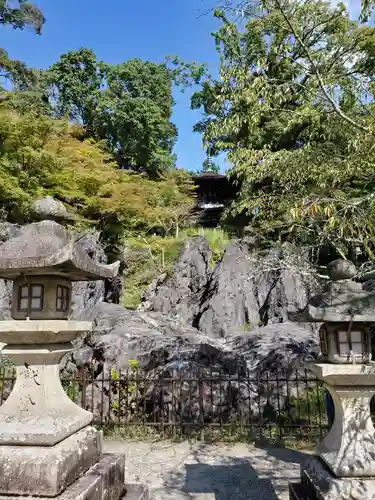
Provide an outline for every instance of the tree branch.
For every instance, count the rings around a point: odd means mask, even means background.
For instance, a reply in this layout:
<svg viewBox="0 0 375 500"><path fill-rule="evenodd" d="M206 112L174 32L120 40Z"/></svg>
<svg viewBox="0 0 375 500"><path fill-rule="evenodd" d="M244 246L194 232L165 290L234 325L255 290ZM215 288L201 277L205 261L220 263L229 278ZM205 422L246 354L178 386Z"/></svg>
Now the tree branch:
<svg viewBox="0 0 375 500"><path fill-rule="evenodd" d="M325 97L331 105L335 111L342 119L356 128L366 132L368 132L369 128L357 122L348 116L342 111L340 107L330 95L326 88L323 80L319 70L312 57L308 48L302 39L297 32L289 18L285 12L279 0L274 0L277 7L278 8L295 38L300 44L306 54L306 56L310 63L313 68L318 80L319 85Z"/></svg>

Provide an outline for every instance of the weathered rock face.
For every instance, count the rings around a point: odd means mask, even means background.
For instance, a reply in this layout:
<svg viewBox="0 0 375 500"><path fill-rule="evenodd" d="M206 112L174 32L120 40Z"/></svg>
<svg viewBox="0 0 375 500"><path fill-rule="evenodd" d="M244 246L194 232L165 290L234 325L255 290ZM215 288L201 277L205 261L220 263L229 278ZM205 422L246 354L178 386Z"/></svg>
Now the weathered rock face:
<svg viewBox="0 0 375 500"><path fill-rule="evenodd" d="M292 247L285 246L261 256L244 241L234 242L228 246L222 259L211 273L210 267L211 253L200 237L189 240L182 251L180 260L170 277L165 276L152 284L147 291L146 300L139 306L142 311L157 311L172 315L184 324L195 327L210 337L220 338L235 334L240 330L244 331L263 325L288 321L288 313L297 311L304 306L311 295L317 291L318 285L311 266L302 253L298 254Z"/></svg>
<svg viewBox="0 0 375 500"><path fill-rule="evenodd" d="M10 310L12 290L12 283L4 280L0 280L0 320L10 319ZM11 237L17 235L20 230L20 226L14 224L6 223L0 223L0 245L6 241Z"/></svg>
<svg viewBox="0 0 375 500"><path fill-rule="evenodd" d="M183 326L175 320L161 313L136 311L129 311L115 304L100 303L82 313L78 319L93 321L93 331L77 343L75 352L64 363L63 368L65 372L77 371L89 373L96 380L86 388L86 399L89 409L100 419L117 420L119 408L111 409L111 401L118 400L120 388L116 383L109 384L108 380L113 369L126 374L130 360L137 359L139 368L146 378L143 389L140 393L127 394L128 405L136 402L131 399L136 397L138 405L147 407L147 411L155 417L162 399L166 409L174 399L189 401L180 417L187 420L197 418L198 413L204 411L204 419L227 419L230 415L222 415L222 408L233 405L233 411L241 411L244 416L250 412L253 417L265 408L269 411L285 404L285 396L276 396L285 383L260 379L282 373L287 374L290 367L307 352L313 352L317 345L317 336L311 329L291 323L273 324L246 332L241 332L223 339L210 338L194 328ZM216 374L249 377L249 381L214 382L208 379L199 384L196 379L218 375ZM173 383L160 385L159 380L172 377L190 377L194 382ZM129 417L128 407L123 409L123 416Z"/></svg>
<svg viewBox="0 0 375 500"><path fill-rule="evenodd" d="M151 284L146 291L142 305L140 309L144 311L153 311L173 316L183 324L193 324L194 319L199 312L200 305L202 301L202 296L205 292L211 273L210 265L212 257L212 253L207 241L204 237L198 236L198 237L187 240L182 249L179 260L175 266L172 276L164 274Z"/></svg>
<svg viewBox="0 0 375 500"><path fill-rule="evenodd" d="M73 284L72 291L72 313L74 317L85 309L93 306L104 299L105 284L101 281L93 281L91 282L77 282ZM107 261L105 253L99 239L99 233L88 233L79 237L78 241L88 255L97 262L102 263L106 263Z"/></svg>

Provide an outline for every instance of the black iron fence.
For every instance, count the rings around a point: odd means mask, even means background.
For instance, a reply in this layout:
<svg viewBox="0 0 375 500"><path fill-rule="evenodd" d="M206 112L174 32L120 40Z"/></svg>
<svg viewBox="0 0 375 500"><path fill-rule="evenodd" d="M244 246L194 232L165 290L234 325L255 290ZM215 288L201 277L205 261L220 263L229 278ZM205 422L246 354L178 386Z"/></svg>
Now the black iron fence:
<svg viewBox="0 0 375 500"><path fill-rule="evenodd" d="M94 423L101 427L135 437L158 436L162 438L188 438L196 437L202 440L269 440L274 442L289 440L307 440L312 443L321 440L328 427L325 404L325 392L320 382L307 372L290 374L274 373L264 373L260 376L245 372L233 374L198 369L191 373L173 371L167 374L148 376L136 368L121 371L111 370L97 374L86 371L74 376L62 378L62 384L69 397L79 405L94 413ZM13 368L0 369L0 405L9 396L16 378Z"/></svg>

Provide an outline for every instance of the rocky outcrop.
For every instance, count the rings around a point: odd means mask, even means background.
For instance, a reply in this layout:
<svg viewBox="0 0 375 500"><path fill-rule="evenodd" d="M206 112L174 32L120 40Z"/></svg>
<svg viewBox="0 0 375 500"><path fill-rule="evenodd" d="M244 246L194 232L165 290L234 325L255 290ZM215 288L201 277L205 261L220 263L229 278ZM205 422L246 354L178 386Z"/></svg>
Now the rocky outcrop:
<svg viewBox="0 0 375 500"><path fill-rule="evenodd" d="M311 329L290 323L274 324L220 339L211 338L194 328L183 326L177 321L160 313L127 310L117 305L101 303L81 313L78 319L93 321L93 332L78 341L70 358L64 360L63 371L67 374L77 371L88 374L96 380L85 389L88 408L99 418L118 419L118 409L111 408L111 401L125 398L119 395L120 385L108 381L114 370L125 377L131 360L137 360L139 369L142 374L142 392L134 394L127 394L128 404L136 402L131 399L136 397L138 405L147 407L154 419L161 397L165 406L170 409L172 400L187 401L182 419L195 418L199 412L204 411L204 419L228 419L229 415L223 415L223 408L233 407L233 411L242 411L244 416L250 412L252 418L259 417L259 410L283 407L287 400L285 394L280 396L286 381L278 381L277 376L292 376L290 368L307 353L313 353L317 345L317 337ZM167 380L172 377L193 380L189 383L159 383L162 379ZM209 379L218 375L226 377L224 381ZM235 378L228 382L228 376ZM293 386L289 390L293 396ZM239 376L242 381L235 380ZM196 382L201 377L201 383Z"/></svg>
<svg viewBox="0 0 375 500"><path fill-rule="evenodd" d="M179 260L175 266L171 277L164 273L147 288L140 310L158 312L172 316L179 320L182 324L186 325L193 324L196 316L199 314L200 306L212 272L211 267L212 252L206 239L201 236L187 240L182 249Z"/></svg>
<svg viewBox="0 0 375 500"><path fill-rule="evenodd" d="M176 317L184 324L195 327L210 337L221 338L264 325L288 321L288 314L295 312L304 306L311 295L317 291L318 283L314 276L314 272L307 258L303 253L288 245L270 251L266 254L261 254L245 241L237 241L228 246L221 260L211 272L210 265L211 253L201 236L188 241L181 253L181 257L171 276L164 276L150 286L140 310L162 312Z"/></svg>
<svg viewBox="0 0 375 500"><path fill-rule="evenodd" d="M12 283L4 280L0 280L0 320L10 319L10 307L11 303ZM0 248L2 243L6 241L11 237L17 235L20 230L20 226L15 224L5 223L0 223Z"/></svg>
<svg viewBox="0 0 375 500"><path fill-rule="evenodd" d="M201 236L186 241L173 272L162 276L149 287L139 310L135 311L102 301L109 289L101 282L75 283L73 289L73 318L93 321L93 331L76 342L74 352L61 363L63 374L81 373L89 376L91 384L80 387L88 408L94 412L97 418L106 415L109 420L117 419L121 412L128 418L134 396L153 418L159 418L164 403L170 408L174 400L187 402L174 410L180 419L188 421L198 417L215 421L230 421L230 412L240 411L244 417L258 418L266 409L283 407L287 402L286 391L282 397L277 396L282 388L276 379L264 381L265 375L280 374L291 375L290 368L308 353L312 353L318 344L315 330L309 327L288 322L288 314L304 306L310 294L316 290L317 284L310 266L304 255L287 246L260 255L246 240L230 243L219 263L214 265L208 242ZM107 380L114 370L126 373L130 360L136 360L143 375L142 389L137 389L135 395L123 395L124 387L120 384L110 384ZM97 234L90 233L77 238L89 256L100 262L105 262L106 258ZM5 317L9 316L10 288L7 283L0 281L0 313ZM6 225L0 228L0 243L19 230L18 226ZM179 384L160 384L159 380L177 376L183 379ZM126 401L126 408L113 407L112 400ZM211 378L219 374L226 376L225 381L215 381ZM240 375L242 381L231 378ZM191 382L185 382L186 377L190 377Z"/></svg>
<svg viewBox="0 0 375 500"><path fill-rule="evenodd" d="M91 282L75 282L72 287L72 313L73 317L80 314L84 310L91 307L104 300L105 287L105 283L101 281L93 281ZM106 263L107 261L104 250L100 242L99 233L93 232L83 234L77 238L77 242L81 245L87 254L96 261L100 263Z"/></svg>

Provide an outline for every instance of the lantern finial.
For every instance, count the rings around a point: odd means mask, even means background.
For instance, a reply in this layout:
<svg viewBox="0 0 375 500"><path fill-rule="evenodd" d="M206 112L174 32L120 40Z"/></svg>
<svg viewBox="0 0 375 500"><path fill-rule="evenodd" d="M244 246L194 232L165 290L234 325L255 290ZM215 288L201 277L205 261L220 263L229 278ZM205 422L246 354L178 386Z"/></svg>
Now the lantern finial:
<svg viewBox="0 0 375 500"><path fill-rule="evenodd" d="M357 270L355 265L351 261L343 259L338 259L327 265L327 271L328 275L332 281L336 281L352 279L357 274Z"/></svg>

